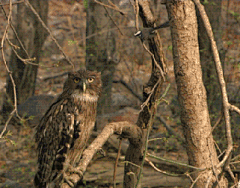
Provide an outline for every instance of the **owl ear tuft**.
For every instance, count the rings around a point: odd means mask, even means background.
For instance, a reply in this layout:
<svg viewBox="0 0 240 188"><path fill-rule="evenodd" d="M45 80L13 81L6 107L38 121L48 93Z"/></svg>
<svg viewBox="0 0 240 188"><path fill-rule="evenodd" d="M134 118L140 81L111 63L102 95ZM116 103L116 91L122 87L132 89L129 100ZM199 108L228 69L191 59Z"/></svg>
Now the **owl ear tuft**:
<svg viewBox="0 0 240 188"><path fill-rule="evenodd" d="M68 74L68 78L73 76L76 72L69 72Z"/></svg>

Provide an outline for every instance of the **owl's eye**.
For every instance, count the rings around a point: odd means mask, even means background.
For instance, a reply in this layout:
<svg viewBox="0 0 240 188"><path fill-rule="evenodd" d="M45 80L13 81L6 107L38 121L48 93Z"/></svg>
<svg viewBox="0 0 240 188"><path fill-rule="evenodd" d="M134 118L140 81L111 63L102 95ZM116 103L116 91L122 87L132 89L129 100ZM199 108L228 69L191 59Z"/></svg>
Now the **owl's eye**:
<svg viewBox="0 0 240 188"><path fill-rule="evenodd" d="M74 80L75 83L79 83L80 82L80 78L75 77Z"/></svg>
<svg viewBox="0 0 240 188"><path fill-rule="evenodd" d="M90 83L94 81L94 79L95 78L91 77L89 78L88 79L89 84Z"/></svg>

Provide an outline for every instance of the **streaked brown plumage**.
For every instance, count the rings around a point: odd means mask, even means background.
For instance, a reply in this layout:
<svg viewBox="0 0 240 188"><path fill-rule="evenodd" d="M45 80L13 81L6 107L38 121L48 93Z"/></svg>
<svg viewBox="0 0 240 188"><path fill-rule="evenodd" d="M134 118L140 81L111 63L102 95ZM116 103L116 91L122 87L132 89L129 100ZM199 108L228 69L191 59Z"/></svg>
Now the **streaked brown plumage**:
<svg viewBox="0 0 240 188"><path fill-rule="evenodd" d="M95 123L96 111L98 98L101 92L101 86L102 86L100 73L84 70L80 70L68 74L68 78L65 83L62 94L58 98L50 107L48 111L45 114L37 128L35 137L36 139L38 155L38 169L34 181L35 187L41 188L48 187L55 187L53 188L61 187L60 185L64 180L64 173L67 173L71 167L75 167L78 163L88 140Z"/></svg>

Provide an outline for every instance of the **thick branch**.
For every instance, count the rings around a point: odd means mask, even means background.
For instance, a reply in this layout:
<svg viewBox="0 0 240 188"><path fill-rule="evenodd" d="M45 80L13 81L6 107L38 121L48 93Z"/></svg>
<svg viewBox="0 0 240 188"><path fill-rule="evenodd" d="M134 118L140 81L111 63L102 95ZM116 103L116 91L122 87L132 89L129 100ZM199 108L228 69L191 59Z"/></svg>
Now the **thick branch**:
<svg viewBox="0 0 240 188"><path fill-rule="evenodd" d="M73 174L69 175L66 177L71 179L76 183L82 179L83 175L86 170L87 167L91 161L93 157L102 147L111 135L116 134L117 134L124 138L131 138L131 144L135 145L139 143L138 139L141 139L142 132L140 128L136 125L128 122L126 121L122 121L124 122L117 122L111 123L105 126L101 133L98 136L91 144L88 148L84 150L81 160L76 169L79 173L81 175ZM62 187L70 187L67 183L63 183Z"/></svg>

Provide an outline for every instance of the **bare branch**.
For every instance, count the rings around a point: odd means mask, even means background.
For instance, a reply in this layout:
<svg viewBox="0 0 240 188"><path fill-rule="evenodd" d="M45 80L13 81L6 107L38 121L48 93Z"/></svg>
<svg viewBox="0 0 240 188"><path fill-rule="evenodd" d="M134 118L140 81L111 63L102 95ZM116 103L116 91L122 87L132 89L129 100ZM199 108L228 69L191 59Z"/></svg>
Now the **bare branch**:
<svg viewBox="0 0 240 188"><path fill-rule="evenodd" d="M4 43L7 37L7 33L11 22L12 16L12 0L10 0L9 3L10 4L9 13L7 21L7 25L4 31L4 32L1 43L1 49L3 61L8 74L11 80L13 86L14 102L14 108L5 124L3 131L1 133L0 137L1 139L3 135L6 130L8 124L12 118L15 112L16 113L18 117L17 108L17 101L16 90L16 86L13 78L12 73L9 69L7 65L7 64L4 51Z"/></svg>
<svg viewBox="0 0 240 188"><path fill-rule="evenodd" d="M125 81L121 79L122 80L113 80L113 83L120 83L126 88L137 98L142 102L143 101L142 96L139 95L135 92L133 90Z"/></svg>
<svg viewBox="0 0 240 188"><path fill-rule="evenodd" d="M138 0L135 0L135 4L134 8L135 12L135 18L136 22L135 20L135 25L137 32L139 29L139 5Z"/></svg>
<svg viewBox="0 0 240 188"><path fill-rule="evenodd" d="M56 39L53 35L49 28L48 28L39 15L32 5L30 4L28 0L25 0L26 7L27 6L28 6L36 16L42 25L48 32L52 39L55 43L66 59L72 67L74 70L75 66L74 65L65 53L61 46L59 44Z"/></svg>
<svg viewBox="0 0 240 188"><path fill-rule="evenodd" d="M216 42L215 42L211 26L208 18L203 5L201 4L199 0L193 0L200 13L201 17L205 27L210 41L213 54L213 56L217 72L222 95L223 106L223 110L225 119L225 126L226 130L227 144L228 144L226 152L223 159L218 165L218 167L222 167L224 165L228 158L233 148L233 143L231 133L231 128L229 112L230 106L227 95L226 86L223 74L223 72L220 60L219 54L217 49Z"/></svg>
<svg viewBox="0 0 240 188"><path fill-rule="evenodd" d="M112 17L109 13L106 7L104 7L105 10L111 20L121 34L122 35L124 35L122 31L121 30Z"/></svg>
<svg viewBox="0 0 240 188"><path fill-rule="evenodd" d="M169 176L177 177L182 176L187 176L184 174L174 174L166 172L162 170L161 170L154 165L148 158L145 158L145 161L148 162L151 167L153 167L154 171L155 169L156 171Z"/></svg>
<svg viewBox="0 0 240 188"><path fill-rule="evenodd" d="M231 111L235 111L236 112L240 115L240 109L237 107L233 105L230 105L230 109Z"/></svg>
<svg viewBox="0 0 240 188"><path fill-rule="evenodd" d="M161 79L160 77L157 82L149 93L150 93L150 94L146 100L141 106L141 112L144 108L144 107L148 105L150 99L153 94L155 89L158 85L159 83L160 85Z"/></svg>
<svg viewBox="0 0 240 188"><path fill-rule="evenodd" d="M153 53L151 53L149 49L148 49L144 43L143 42L143 46L146 51L150 54L155 64L155 65L159 70L161 74L163 81L165 81L166 80L162 69L158 63L157 62L155 58Z"/></svg>
<svg viewBox="0 0 240 188"><path fill-rule="evenodd" d="M0 3L0 6L11 5L9 4L13 5L16 5L24 2L24 0L20 0L22 1L13 2L12 4L10 3Z"/></svg>
<svg viewBox="0 0 240 188"><path fill-rule="evenodd" d="M13 116L16 111L15 108L10 114L6 122L2 131L0 135L0 138L2 138L4 133L5 133L6 130L9 123Z"/></svg>
<svg viewBox="0 0 240 188"><path fill-rule="evenodd" d="M187 167L187 168L196 170L201 171L206 170L206 168L200 168L186 164L176 161L175 161L168 159L163 158L159 156L155 156L151 154L148 153L147 156L157 159L171 163L176 164L180 166L182 166Z"/></svg>
<svg viewBox="0 0 240 188"><path fill-rule="evenodd" d="M19 37L14 27L10 21L10 27L11 27L13 31L15 36L16 36L16 38L18 41L20 45L26 54L29 60L30 58L30 57L28 53L23 44L19 38ZM5 11L3 7L2 8L2 9L5 15L5 16L7 20L7 16Z"/></svg>
<svg viewBox="0 0 240 188"><path fill-rule="evenodd" d="M112 5L108 5L98 1L99 0L94 0L97 4L101 5L110 9L112 9L119 12L120 14L125 15L127 14L121 10L115 5L111 2L110 1L108 2Z"/></svg>

